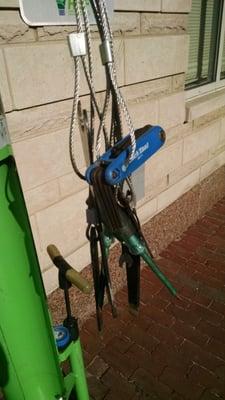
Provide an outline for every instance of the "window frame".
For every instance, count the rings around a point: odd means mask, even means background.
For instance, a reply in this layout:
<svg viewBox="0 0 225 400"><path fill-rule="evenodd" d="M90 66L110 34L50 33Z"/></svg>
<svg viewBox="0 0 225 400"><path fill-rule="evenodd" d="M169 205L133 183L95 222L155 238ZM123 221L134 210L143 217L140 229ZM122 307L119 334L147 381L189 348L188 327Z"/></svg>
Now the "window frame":
<svg viewBox="0 0 225 400"><path fill-rule="evenodd" d="M225 88L225 77L224 79L220 79L221 74L222 62L224 46L225 36L225 0L223 0L223 9L221 21L221 27L219 43L218 52L217 62L216 79L215 81L210 83L204 84L194 88L185 88L186 98L188 100L205 94L210 93L216 92Z"/></svg>

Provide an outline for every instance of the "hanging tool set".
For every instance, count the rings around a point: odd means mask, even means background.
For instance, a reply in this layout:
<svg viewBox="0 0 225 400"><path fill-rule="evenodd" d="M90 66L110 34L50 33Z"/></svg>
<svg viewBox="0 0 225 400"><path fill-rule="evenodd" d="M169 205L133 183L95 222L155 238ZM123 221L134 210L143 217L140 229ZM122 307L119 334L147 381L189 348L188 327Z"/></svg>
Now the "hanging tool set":
<svg viewBox="0 0 225 400"><path fill-rule="evenodd" d="M137 215L135 207L135 195L132 183L131 175L162 147L165 141L165 133L161 127L148 125L140 129L135 130L128 110L118 85L116 73L113 39L106 8L105 0L90 0L97 24L101 42L100 47L101 60L105 70L106 88L103 107L100 109L94 86L91 32L85 0L76 0L75 9L78 31L69 35L69 44L74 61L75 75L75 83L73 111L70 134L70 155L74 172L89 184L89 196L87 200L87 237L90 242L91 261L92 265L95 294L98 329L102 330L102 311L105 293L111 306L113 316L117 316L116 307L114 301L109 269L108 258L110 247L116 238L121 244L122 253L118 264L126 266L129 305L134 310L138 309L140 298L140 263L141 257L150 268L173 294L176 295L176 290L160 270L154 261L150 250L144 238ZM79 127L87 165L86 173L82 174L77 165L76 161L74 141L77 126ZM90 91L90 110L82 109L79 93L80 81L80 68L82 64ZM125 120L129 134L125 137L123 127ZM110 120L110 128L106 125L108 120Z"/></svg>

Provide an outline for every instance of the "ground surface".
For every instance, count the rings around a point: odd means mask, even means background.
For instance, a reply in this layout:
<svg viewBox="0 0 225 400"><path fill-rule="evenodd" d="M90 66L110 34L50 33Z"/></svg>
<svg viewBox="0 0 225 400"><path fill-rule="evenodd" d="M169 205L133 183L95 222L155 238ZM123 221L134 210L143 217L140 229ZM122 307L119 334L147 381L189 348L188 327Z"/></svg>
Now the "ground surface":
<svg viewBox="0 0 225 400"><path fill-rule="evenodd" d="M136 400L140 399L161 400L212 400L225 399L225 199L218 203L208 214L185 232L180 240L172 243L161 255L158 264L178 289L179 298L173 298L148 269L142 270L141 287L141 307L137 317L131 315L128 310L126 290L120 291L116 297L119 314L119 318L113 321L108 305L104 310L104 330L102 335L97 332L95 319L91 318L83 326L81 333L91 398L95 400Z"/></svg>
<svg viewBox="0 0 225 400"><path fill-rule="evenodd" d="M119 314L117 321L112 319L107 305L104 311L104 330L102 335L97 334L95 318L89 319L82 328L81 338L85 352L85 359L87 367L90 392L94 400L135 400L139 399L166 400L196 399L205 400L225 399L225 209L225 199L216 204L212 210L185 233L180 240L172 243L161 255L158 264L178 289L179 298L173 298L147 268L142 271L142 279L141 305L138 317L133 316L128 312L126 291L122 290L116 297Z"/></svg>

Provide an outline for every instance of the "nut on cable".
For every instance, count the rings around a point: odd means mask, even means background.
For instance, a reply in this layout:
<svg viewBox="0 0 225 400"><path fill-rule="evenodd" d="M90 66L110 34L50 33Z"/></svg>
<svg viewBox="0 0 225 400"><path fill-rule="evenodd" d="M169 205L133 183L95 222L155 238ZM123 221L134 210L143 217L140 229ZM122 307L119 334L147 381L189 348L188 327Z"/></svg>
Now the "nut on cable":
<svg viewBox="0 0 225 400"><path fill-rule="evenodd" d="M111 45L109 40L104 40L100 46L100 51L102 63L104 65L110 63L112 63L113 59L112 56Z"/></svg>
<svg viewBox="0 0 225 400"><path fill-rule="evenodd" d="M85 32L78 33L74 32L74 33L69 34L68 39L71 53L73 57L85 56L87 53L86 39L86 35Z"/></svg>

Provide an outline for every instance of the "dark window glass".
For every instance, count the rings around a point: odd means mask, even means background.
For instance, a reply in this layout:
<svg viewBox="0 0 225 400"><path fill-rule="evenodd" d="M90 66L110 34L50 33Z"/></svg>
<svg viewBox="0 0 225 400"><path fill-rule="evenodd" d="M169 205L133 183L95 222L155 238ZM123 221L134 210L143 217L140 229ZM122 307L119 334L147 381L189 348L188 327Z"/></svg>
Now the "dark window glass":
<svg viewBox="0 0 225 400"><path fill-rule="evenodd" d="M223 6L223 0L192 0L192 10L189 16L188 31L190 37L188 70L186 76L186 87L191 88L213 82L216 78L216 74L218 54Z"/></svg>
<svg viewBox="0 0 225 400"><path fill-rule="evenodd" d="M225 79L225 39L224 41L223 50L222 61L221 72L220 79Z"/></svg>

